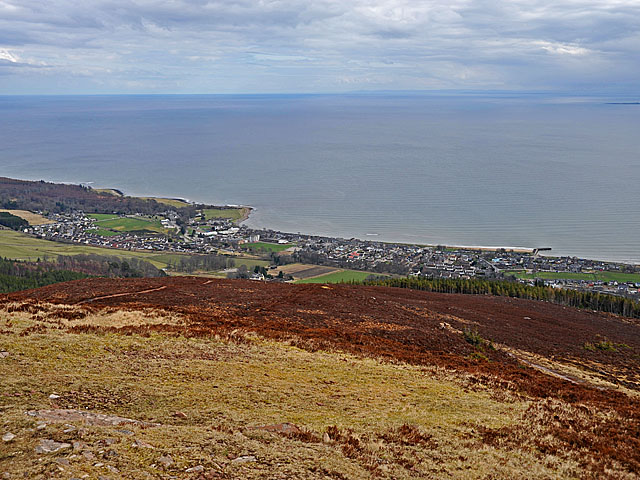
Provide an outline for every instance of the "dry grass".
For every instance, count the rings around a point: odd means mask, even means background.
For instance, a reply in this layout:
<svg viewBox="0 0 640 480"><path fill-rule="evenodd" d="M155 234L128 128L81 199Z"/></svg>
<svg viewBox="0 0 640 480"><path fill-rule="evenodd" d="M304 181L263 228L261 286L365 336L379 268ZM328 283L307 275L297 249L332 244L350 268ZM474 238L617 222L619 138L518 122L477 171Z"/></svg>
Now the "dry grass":
<svg viewBox="0 0 640 480"><path fill-rule="evenodd" d="M10 432L17 436L12 441L0 443L0 472L11 478L97 478L102 475L108 478L395 478L505 478L578 478L586 476L577 452L541 448L554 443L554 438L546 439L544 410L540 404L511 395L500 395L458 373L442 369L383 362L337 352L309 351L238 331L223 336L192 338L171 334L68 333L67 327L88 324L113 327L144 324L184 325L183 317L145 311L96 310L65 306L15 304L0 312L0 349L10 353L0 360L0 435ZM161 424L152 428L50 424L38 430L38 420L23 413L29 409L72 408L113 414ZM43 437L82 445L54 454L34 454L34 448ZM302 428L302 433L286 435L251 429L255 426L290 422ZM586 417L559 402L551 409L566 419ZM257 460L241 464L232 460L243 455L253 455ZM133 447L134 440L144 441L154 448ZM521 432L535 432L531 441L524 442ZM164 455L173 459L165 468L159 461ZM196 465L204 466L204 472L185 472Z"/></svg>
<svg viewBox="0 0 640 480"><path fill-rule="evenodd" d="M0 212L7 212L11 214L22 218L27 221L31 225L35 225L33 226L49 224L54 222L43 216L29 211L23 210L14 210L0 209Z"/></svg>

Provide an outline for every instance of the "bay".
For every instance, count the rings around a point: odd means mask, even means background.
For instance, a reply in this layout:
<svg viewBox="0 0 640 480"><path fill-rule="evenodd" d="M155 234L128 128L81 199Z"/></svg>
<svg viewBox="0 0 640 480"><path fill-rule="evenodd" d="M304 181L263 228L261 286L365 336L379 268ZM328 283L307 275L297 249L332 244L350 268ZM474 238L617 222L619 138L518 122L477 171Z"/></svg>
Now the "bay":
<svg viewBox="0 0 640 480"><path fill-rule="evenodd" d="M295 232L427 244L552 247L552 254L640 263L640 141L640 105L610 104L630 99L529 94L439 94L272 95L0 97L0 175L17 178L77 183L90 181L92 186L117 188L131 195L180 197L207 203L242 204L256 207L247 225Z"/></svg>

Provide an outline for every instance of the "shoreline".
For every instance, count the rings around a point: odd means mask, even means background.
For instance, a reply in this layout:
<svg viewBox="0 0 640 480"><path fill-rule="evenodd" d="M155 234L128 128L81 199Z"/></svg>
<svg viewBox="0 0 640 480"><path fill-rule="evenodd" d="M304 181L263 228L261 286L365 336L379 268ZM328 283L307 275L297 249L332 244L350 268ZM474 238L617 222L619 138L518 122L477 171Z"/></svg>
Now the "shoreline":
<svg viewBox="0 0 640 480"><path fill-rule="evenodd" d="M527 253L531 254L540 247L504 246L470 245L445 244L443 243L433 244L416 242L412 243L401 241L378 240L370 237L378 237L377 233L366 234L366 238L351 237L364 242L374 242L386 244L409 245L415 245L433 248L440 246L450 249L476 251L495 252L502 250L507 252L522 253ZM583 257L575 254L556 255L549 252L550 251L540 252L540 256L555 258L570 257L574 257L582 259L624 265L640 265L640 261L628 261L606 259L588 256ZM210 206L218 207L240 209L242 213L241 217L234 222L236 225L240 225L249 219L251 215L257 208L249 205L233 204L225 204L223 205L212 205ZM193 205L197 204L210 205L205 202L198 202L179 197L147 196L143 196L131 195L135 198L146 198L153 199L157 201L163 200L173 200L185 203L187 205ZM123 196L130 196L119 189L113 188L95 188L91 186L89 188L99 191L105 191L109 190L117 193ZM313 233L300 233L301 235L334 238L344 238L337 236ZM247 227L258 230L273 230L269 227ZM86 185L94 182L82 182ZM73 184L73 182L59 182L62 183L68 183ZM286 232L282 231L282 233L292 233Z"/></svg>

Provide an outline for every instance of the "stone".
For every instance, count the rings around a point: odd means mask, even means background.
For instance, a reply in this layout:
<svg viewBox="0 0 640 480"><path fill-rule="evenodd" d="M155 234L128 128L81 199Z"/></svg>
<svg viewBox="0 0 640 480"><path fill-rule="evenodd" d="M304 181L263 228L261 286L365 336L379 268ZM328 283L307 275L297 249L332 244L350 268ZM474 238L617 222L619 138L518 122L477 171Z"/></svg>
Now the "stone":
<svg viewBox="0 0 640 480"><path fill-rule="evenodd" d="M187 419L188 417L185 413L181 411L178 411L174 413L173 416L182 419Z"/></svg>
<svg viewBox="0 0 640 480"><path fill-rule="evenodd" d="M15 437L15 435L9 432L2 436L2 440L5 442L9 442L13 440Z"/></svg>
<svg viewBox="0 0 640 480"><path fill-rule="evenodd" d="M133 442L132 446L135 448L146 448L153 449L156 448L151 445L150 444L138 439L137 439Z"/></svg>
<svg viewBox="0 0 640 480"><path fill-rule="evenodd" d="M92 452L88 451L83 451L82 454L84 457L86 459L90 461L95 460L96 456Z"/></svg>
<svg viewBox="0 0 640 480"><path fill-rule="evenodd" d="M231 463L238 464L245 463L254 462L258 461L256 457L252 455L244 455L246 456L241 456L234 459Z"/></svg>
<svg viewBox="0 0 640 480"><path fill-rule="evenodd" d="M331 442L331 438L327 432L325 432L323 436L323 442L325 443L329 443Z"/></svg>
<svg viewBox="0 0 640 480"><path fill-rule="evenodd" d="M0 351L0 358L5 358L9 356L9 352L5 351Z"/></svg>
<svg viewBox="0 0 640 480"><path fill-rule="evenodd" d="M47 424L44 422L38 422L36 425L36 429L41 430L47 427Z"/></svg>
<svg viewBox="0 0 640 480"><path fill-rule="evenodd" d="M70 466L70 463L68 459L64 458L57 458L54 460L58 465Z"/></svg>
<svg viewBox="0 0 640 480"><path fill-rule="evenodd" d="M185 472L190 473L196 472L200 472L204 471L204 467L201 465L197 465L197 466L186 469Z"/></svg>
<svg viewBox="0 0 640 480"><path fill-rule="evenodd" d="M168 455L164 456L164 455L158 458L158 463L162 464L165 468L169 467L172 463L173 465L173 460L171 456Z"/></svg>
<svg viewBox="0 0 640 480"><path fill-rule="evenodd" d="M49 399L56 400L54 399L59 399L60 397L60 395L54 394L50 394L49 397Z"/></svg>
<svg viewBox="0 0 640 480"><path fill-rule="evenodd" d="M72 444L61 442L57 442L53 440L49 439L42 439L39 445L35 447L35 452L40 454L45 453L54 453L64 449L71 448Z"/></svg>
<svg viewBox="0 0 640 480"><path fill-rule="evenodd" d="M76 451L83 450L87 448L88 446L86 442L80 441L74 441L73 444L73 450Z"/></svg>
<svg viewBox="0 0 640 480"><path fill-rule="evenodd" d="M89 411L70 409L51 409L49 410L33 410L25 412L27 415L55 423L80 422L90 425L105 426L119 426L128 424L145 427L150 427L157 426L160 424L140 421L122 417L97 413Z"/></svg>

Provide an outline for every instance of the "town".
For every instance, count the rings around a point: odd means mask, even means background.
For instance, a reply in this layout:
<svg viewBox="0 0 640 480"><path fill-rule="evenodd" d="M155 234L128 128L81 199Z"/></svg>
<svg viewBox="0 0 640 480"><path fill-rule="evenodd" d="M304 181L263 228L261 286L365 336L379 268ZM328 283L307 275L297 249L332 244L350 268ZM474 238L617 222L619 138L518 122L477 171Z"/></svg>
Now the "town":
<svg viewBox="0 0 640 480"><path fill-rule="evenodd" d="M328 266L368 272L372 275L390 275L438 278L463 278L512 279L523 283L606 293L638 299L640 295L640 266L571 257L556 257L541 254L542 250L550 249L513 250L509 249L483 250L458 247L415 245L355 239L348 239L288 233L266 229L258 230L241 225L241 220L197 213L186 222L182 222L174 211L168 210L156 215L87 214L80 212L48 214L49 223L29 226L22 232L39 238L61 242L133 251L171 252L195 255L199 254L231 256L239 265L249 252L267 260L275 266L293 263ZM277 248L251 248L276 244ZM254 279L264 279L265 275L259 274Z"/></svg>

